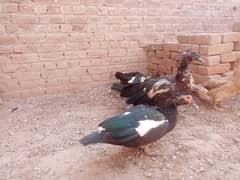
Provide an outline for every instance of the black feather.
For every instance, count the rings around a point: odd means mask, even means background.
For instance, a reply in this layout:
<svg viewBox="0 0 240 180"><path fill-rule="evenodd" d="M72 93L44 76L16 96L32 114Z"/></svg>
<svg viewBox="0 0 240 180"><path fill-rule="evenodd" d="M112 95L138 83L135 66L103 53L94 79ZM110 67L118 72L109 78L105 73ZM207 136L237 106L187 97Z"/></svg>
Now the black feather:
<svg viewBox="0 0 240 180"><path fill-rule="evenodd" d="M111 89L116 90L114 91L123 92L121 91L129 86L130 85L118 83L113 83L111 87Z"/></svg>
<svg viewBox="0 0 240 180"><path fill-rule="evenodd" d="M91 134L86 136L79 140L80 143L84 145L94 144L98 143L102 143L103 141L103 135L97 132L95 132Z"/></svg>

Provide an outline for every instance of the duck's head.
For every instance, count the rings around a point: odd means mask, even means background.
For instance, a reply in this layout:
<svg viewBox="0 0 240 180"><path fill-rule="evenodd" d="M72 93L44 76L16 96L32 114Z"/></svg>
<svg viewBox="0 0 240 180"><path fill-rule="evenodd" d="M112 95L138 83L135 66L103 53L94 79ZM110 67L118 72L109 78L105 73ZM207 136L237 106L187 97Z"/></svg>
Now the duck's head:
<svg viewBox="0 0 240 180"><path fill-rule="evenodd" d="M193 100L193 99L192 95L186 94L177 94L179 95L174 95L170 97L170 98L166 100L165 104L166 106L171 105L177 106L182 105L187 105L192 104Z"/></svg>
<svg viewBox="0 0 240 180"><path fill-rule="evenodd" d="M204 60L204 58L199 54L193 50L192 49L188 49L186 50L182 53L183 59L188 61L189 62L196 60L195 61L203 62Z"/></svg>
<svg viewBox="0 0 240 180"><path fill-rule="evenodd" d="M179 95L172 99L173 103L177 106L182 105L187 105L192 104L193 100L193 99L192 95Z"/></svg>

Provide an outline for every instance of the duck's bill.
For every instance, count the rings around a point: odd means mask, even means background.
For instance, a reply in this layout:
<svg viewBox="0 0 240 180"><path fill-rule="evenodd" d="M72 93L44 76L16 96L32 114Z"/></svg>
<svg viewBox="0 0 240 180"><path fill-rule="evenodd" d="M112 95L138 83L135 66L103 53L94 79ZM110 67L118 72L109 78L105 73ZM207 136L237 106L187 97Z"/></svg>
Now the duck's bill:
<svg viewBox="0 0 240 180"><path fill-rule="evenodd" d="M199 55L198 55L193 58L197 61L204 62L206 59L203 57Z"/></svg>

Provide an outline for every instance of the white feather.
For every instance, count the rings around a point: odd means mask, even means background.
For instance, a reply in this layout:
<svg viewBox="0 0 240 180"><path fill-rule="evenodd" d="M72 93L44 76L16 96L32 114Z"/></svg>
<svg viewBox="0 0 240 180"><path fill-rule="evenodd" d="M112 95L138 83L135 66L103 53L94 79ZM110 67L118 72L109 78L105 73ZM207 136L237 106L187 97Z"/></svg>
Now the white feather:
<svg viewBox="0 0 240 180"><path fill-rule="evenodd" d="M106 129L100 126L97 128L98 132L99 133L100 133L106 130Z"/></svg>
<svg viewBox="0 0 240 180"><path fill-rule="evenodd" d="M147 94L149 98L153 98L156 94L159 94L164 93L169 91L171 89L167 88L163 89L164 88L159 89L160 87L161 86L165 84L166 85L170 85L171 83L169 80L165 79L161 79L155 83L152 88L148 93L149 94Z"/></svg>
<svg viewBox="0 0 240 180"><path fill-rule="evenodd" d="M131 113L132 112L127 112L123 113L123 115L127 115Z"/></svg>
<svg viewBox="0 0 240 180"><path fill-rule="evenodd" d="M136 128L136 130L140 136L144 136L146 134L152 129L162 125L167 122L169 121L165 120L159 121L149 120L145 120L143 121L139 121L140 125Z"/></svg>
<svg viewBox="0 0 240 180"><path fill-rule="evenodd" d="M145 77L141 77L140 82L144 82L146 78Z"/></svg>
<svg viewBox="0 0 240 180"><path fill-rule="evenodd" d="M131 84L132 83L133 83L136 77L134 76L127 82Z"/></svg>

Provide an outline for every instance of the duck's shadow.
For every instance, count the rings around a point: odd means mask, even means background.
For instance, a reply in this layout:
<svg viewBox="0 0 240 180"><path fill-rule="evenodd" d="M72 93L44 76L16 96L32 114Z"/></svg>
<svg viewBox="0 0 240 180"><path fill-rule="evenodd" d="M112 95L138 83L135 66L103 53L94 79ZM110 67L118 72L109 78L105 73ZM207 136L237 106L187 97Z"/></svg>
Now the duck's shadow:
<svg viewBox="0 0 240 180"><path fill-rule="evenodd" d="M119 151L111 154L107 154L103 157L99 159L94 161L95 164L101 164L102 168L103 167L111 168L111 170L122 170L126 168L130 165L132 164L136 164L141 161L146 160L144 159L148 158L144 153L137 148L121 148Z"/></svg>

